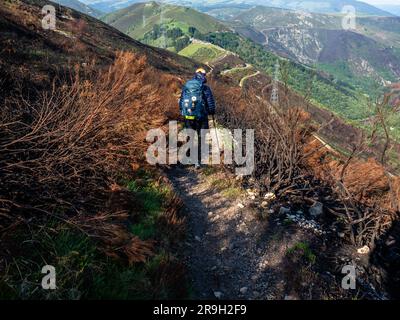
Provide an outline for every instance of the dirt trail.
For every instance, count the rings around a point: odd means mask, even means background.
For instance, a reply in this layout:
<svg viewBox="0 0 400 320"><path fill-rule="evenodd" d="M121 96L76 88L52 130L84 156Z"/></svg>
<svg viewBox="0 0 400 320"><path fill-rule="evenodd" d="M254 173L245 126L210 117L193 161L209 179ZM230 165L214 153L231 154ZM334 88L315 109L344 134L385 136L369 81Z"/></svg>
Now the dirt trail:
<svg viewBox="0 0 400 320"><path fill-rule="evenodd" d="M258 71L253 74L243 77L240 82L239 86L242 88L244 86L244 82L249 79L253 77L259 76L258 75L262 72Z"/></svg>
<svg viewBox="0 0 400 320"><path fill-rule="evenodd" d="M247 202L239 199L235 200L227 198L221 193L210 187L205 177L199 172L192 169L176 166L166 171L177 192L184 202L189 228L185 252L193 283L194 298L201 299L214 299L220 297L224 299L282 299L286 296L281 264L288 247L298 240L296 235L277 240L281 227L258 219L253 209L246 205L243 209L239 205Z"/></svg>

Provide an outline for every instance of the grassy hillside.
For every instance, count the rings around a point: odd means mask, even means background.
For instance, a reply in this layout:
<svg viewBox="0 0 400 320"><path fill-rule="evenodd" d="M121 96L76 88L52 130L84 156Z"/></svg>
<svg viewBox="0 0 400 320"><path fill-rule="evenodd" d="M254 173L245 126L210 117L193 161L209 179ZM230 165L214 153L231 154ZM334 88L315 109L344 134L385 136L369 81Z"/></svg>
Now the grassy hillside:
<svg viewBox="0 0 400 320"><path fill-rule="evenodd" d="M362 93L372 96L383 93L389 82L398 82L400 77L400 57L398 47L400 43L400 31L400 19L395 17L357 17L355 30L345 31L342 26L342 17L337 15L318 14L261 6L242 11L229 19L229 24L242 35L264 46L266 50L271 51L281 56L322 71L332 76L331 81L346 83Z"/></svg>
<svg viewBox="0 0 400 320"><path fill-rule="evenodd" d="M266 51L262 46L257 44L234 33L215 33L207 36L206 39L212 43L225 49L236 53L243 58L243 60L270 74L274 74L275 65L278 60L282 64L288 64L289 69L288 76L288 82L289 86L301 94L306 95L312 83L312 98L314 102L323 107L331 110L345 118L351 120L358 120L363 119L368 116L370 111L365 108L367 102L365 98L350 86L345 83L334 83L316 72L317 71L292 62L288 62L272 53Z"/></svg>
<svg viewBox="0 0 400 320"><path fill-rule="evenodd" d="M221 48L211 44L203 43L192 43L178 53L180 54L180 55L191 58L197 61L199 61L205 63L217 59L225 54L225 51L221 49Z"/></svg>
<svg viewBox="0 0 400 320"><path fill-rule="evenodd" d="M102 20L135 39L142 39L145 35L153 30L154 26L164 25L168 29L179 28L184 34L188 34L190 26L196 28L200 33L204 33L228 30L225 26L210 16L206 15L186 7L176 6L165 4L161 4L154 2L136 4L105 16Z"/></svg>

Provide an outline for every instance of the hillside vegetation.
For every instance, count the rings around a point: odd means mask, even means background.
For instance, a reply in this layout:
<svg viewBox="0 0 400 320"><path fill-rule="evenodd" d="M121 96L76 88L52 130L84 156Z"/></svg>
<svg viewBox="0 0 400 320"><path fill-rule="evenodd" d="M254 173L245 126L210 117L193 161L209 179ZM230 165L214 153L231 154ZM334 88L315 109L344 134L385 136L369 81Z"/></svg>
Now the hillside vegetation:
<svg viewBox="0 0 400 320"><path fill-rule="evenodd" d="M142 44L102 22L64 7L59 8L57 30L44 30L38 17L46 1L41 0L4 1L0 5L0 84L0 299L176 299L225 297L219 277L229 284L229 299L383 299L399 297L399 234L400 179L387 170L389 152L398 150L388 135L372 157L367 152L381 142L377 131L388 132L386 114L390 96L374 106L376 115L371 121L372 132L357 130L309 103L312 78L315 74L320 96L333 89L343 93L343 98L356 99L351 89L345 90L299 64L281 59L234 32L198 33L204 41L188 53L202 60L204 48L218 50L211 43L240 54L224 54L208 64L208 82L217 99L216 132L220 129L255 129L255 171L249 176L234 176L235 165L206 166L196 171L181 165L150 165L144 158L150 142L145 139L150 128L168 133L169 120L180 120L177 102L184 82L201 63L171 52ZM325 128L346 131L341 137L349 144L351 151L340 153L322 141L320 134ZM341 287L342 267L353 263L357 268L357 290L345 290ZM278 101L270 102L272 79L256 69L271 71L278 58L280 63L280 80L275 83L280 94ZM42 267L53 265L57 272L57 289L45 290L41 287ZM264 291L256 295L241 283L252 280ZM204 292L192 291L193 278L197 280ZM304 98L291 89L297 85ZM190 191L180 198L177 191Z"/></svg>
<svg viewBox="0 0 400 320"><path fill-rule="evenodd" d="M197 61L205 63L211 61L215 60L222 57L226 52L219 47L211 44L202 43L198 42L196 43L192 43L180 51L179 54L183 56L189 57Z"/></svg>
<svg viewBox="0 0 400 320"><path fill-rule="evenodd" d="M343 30L342 23L342 16L334 15L307 13L261 6L257 6L227 20L238 32L265 46L266 50L271 51L295 61L323 70L332 75L338 80L354 84L359 90L365 93L375 92L377 87L384 87L387 82L397 82L400 76L400 56L395 48L400 46L400 39L396 31L400 26L400 19L392 17L360 17L356 19L356 30Z"/></svg>
<svg viewBox="0 0 400 320"><path fill-rule="evenodd" d="M190 8L154 2L139 3L109 14L102 18L105 22L125 33L133 38L158 47L163 46L164 48L177 47L176 51L183 49L188 43L188 37L196 36L197 33L203 33L228 30L225 26L213 18L209 16L196 11ZM178 43L184 41L183 45Z"/></svg>
<svg viewBox="0 0 400 320"><path fill-rule="evenodd" d="M192 62L181 57L142 45L100 22L62 6L57 31L43 30L37 17L45 1L36 0L4 2L0 6L0 40L3 45L0 56L1 73L0 150L0 295L0 299L82 299L185 298L190 293L185 285L186 270L175 256L177 242L184 233L183 219L179 215L181 203L166 180L162 179L160 172L145 165L144 154L146 147L145 137L148 129L162 125L171 117L176 118L175 97L181 85L178 79L157 68L185 75L185 63L193 68ZM39 290L42 266L51 264L57 269L57 291Z"/></svg>

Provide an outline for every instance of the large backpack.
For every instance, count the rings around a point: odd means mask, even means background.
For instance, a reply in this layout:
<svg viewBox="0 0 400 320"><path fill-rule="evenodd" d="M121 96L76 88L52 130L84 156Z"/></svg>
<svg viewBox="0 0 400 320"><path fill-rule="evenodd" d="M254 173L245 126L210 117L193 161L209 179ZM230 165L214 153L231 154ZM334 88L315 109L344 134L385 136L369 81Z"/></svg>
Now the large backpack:
<svg viewBox="0 0 400 320"><path fill-rule="evenodd" d="M192 79L187 82L183 88L182 98L180 102L180 107L181 113L184 118L188 120L201 120L205 115L205 105L203 97L203 82L196 79Z"/></svg>

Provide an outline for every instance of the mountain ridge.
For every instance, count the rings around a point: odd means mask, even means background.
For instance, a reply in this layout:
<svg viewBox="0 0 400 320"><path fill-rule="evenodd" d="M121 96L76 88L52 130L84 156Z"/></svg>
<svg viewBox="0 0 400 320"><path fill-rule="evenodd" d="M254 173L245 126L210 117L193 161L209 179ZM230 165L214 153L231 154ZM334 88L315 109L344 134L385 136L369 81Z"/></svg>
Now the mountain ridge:
<svg viewBox="0 0 400 320"><path fill-rule="evenodd" d="M103 12L97 9L91 7L91 6L84 3L78 0L53 0L53 2L57 3L64 6L68 7L83 13L87 14L96 18L100 17L104 14Z"/></svg>

